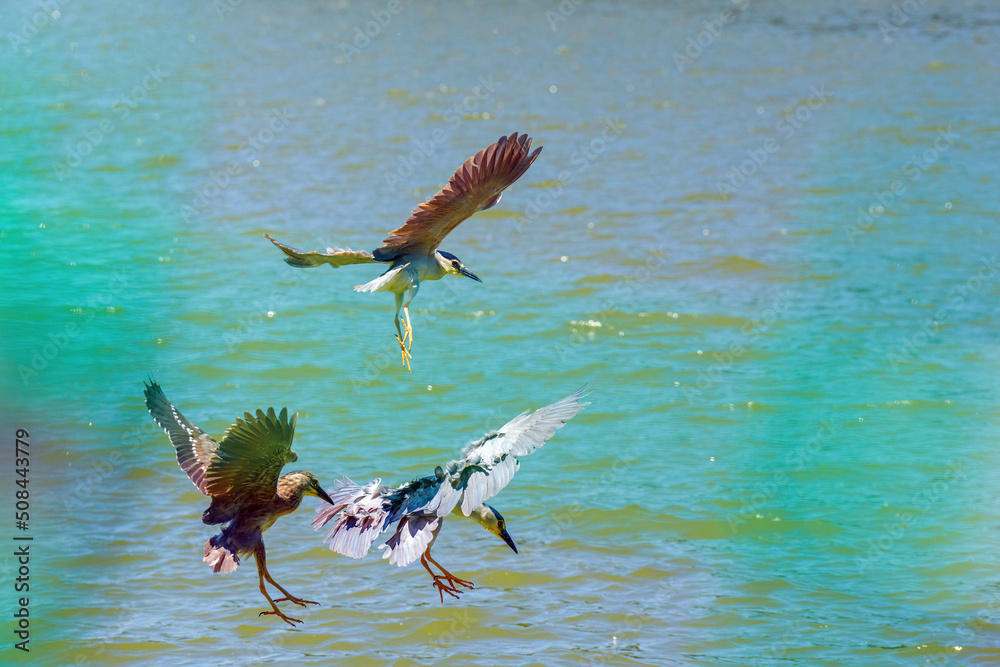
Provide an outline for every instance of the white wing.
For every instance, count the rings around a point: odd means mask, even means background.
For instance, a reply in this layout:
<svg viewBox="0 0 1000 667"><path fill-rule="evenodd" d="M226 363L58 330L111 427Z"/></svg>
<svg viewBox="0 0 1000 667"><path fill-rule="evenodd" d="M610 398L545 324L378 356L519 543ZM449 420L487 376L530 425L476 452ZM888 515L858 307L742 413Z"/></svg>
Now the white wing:
<svg viewBox="0 0 1000 667"><path fill-rule="evenodd" d="M442 517L423 515L407 515L400 521L396 531L379 549L385 549L382 559L389 559L390 564L404 567L420 558L435 540L443 521Z"/></svg>
<svg viewBox="0 0 1000 667"><path fill-rule="evenodd" d="M470 444L463 450L461 458L448 464L446 472L453 489L461 492L461 507L463 514L467 516L484 501L494 496L507 485L519 467L518 458L532 453L553 436L554 432L579 413L588 403L580 402L587 394L587 386L557 402L531 413L523 412L498 430Z"/></svg>
<svg viewBox="0 0 1000 667"><path fill-rule="evenodd" d="M381 484L381 479L376 479L363 487L356 484L345 477L344 481L336 480L336 490L329 494L333 504L322 502L317 510L317 515L312 523L318 529L336 517L336 521L324 539L329 542L330 549L348 557L359 559L366 555L374 541L386 526L386 519L391 508L385 501L385 495L393 491L390 487Z"/></svg>

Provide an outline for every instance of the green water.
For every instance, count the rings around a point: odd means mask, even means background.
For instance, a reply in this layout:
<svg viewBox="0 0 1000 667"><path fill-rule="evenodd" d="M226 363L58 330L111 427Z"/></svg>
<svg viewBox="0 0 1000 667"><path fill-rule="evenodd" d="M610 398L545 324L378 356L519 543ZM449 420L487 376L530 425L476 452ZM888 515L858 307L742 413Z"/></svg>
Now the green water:
<svg viewBox="0 0 1000 667"><path fill-rule="evenodd" d="M496 7L444 2L391 4L243 2L221 15L207 2L140 5L74 0L26 37L37 5L3 2L0 89L0 324L6 540L14 535L14 432L30 431L31 654L14 650L14 549L3 548L3 661L44 664L715 665L968 665L1000 662L998 327L998 12L990 4L866 3L838 9L823 3L521 3ZM322 604L294 614L306 621L298 630L265 616L252 562L230 575L213 575L202 562L204 497L188 482L142 404L142 381L151 373L188 418L217 436L243 411L272 405L298 411L297 463L331 487L338 476L401 483L451 459L465 441L592 382L592 405L530 458L496 501L521 552L517 555L473 523L449 519L434 548L436 558L478 588L442 605L423 570L333 556L310 527L314 499L267 531L269 569L288 590ZM353 293L378 267L295 271L262 234L302 248L373 248L472 153L512 131L528 132L545 151L497 207L460 226L444 244L485 282L450 279L424 285L414 303L414 372L400 368L389 295Z"/></svg>

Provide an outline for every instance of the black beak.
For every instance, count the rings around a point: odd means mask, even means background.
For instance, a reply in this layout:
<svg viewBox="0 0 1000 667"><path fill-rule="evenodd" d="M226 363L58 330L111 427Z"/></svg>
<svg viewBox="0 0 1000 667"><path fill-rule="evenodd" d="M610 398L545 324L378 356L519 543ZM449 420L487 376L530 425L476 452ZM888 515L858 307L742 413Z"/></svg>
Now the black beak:
<svg viewBox="0 0 1000 667"><path fill-rule="evenodd" d="M332 500L324 490L318 486L316 488L317 496L332 506L334 503Z"/></svg>
<svg viewBox="0 0 1000 667"><path fill-rule="evenodd" d="M472 279L478 282L482 283L481 279L473 273L464 267L460 267L459 270L460 274Z"/></svg>
<svg viewBox="0 0 1000 667"><path fill-rule="evenodd" d="M506 529L501 529L500 536L509 547L517 554L518 550L514 542L509 534Z"/></svg>

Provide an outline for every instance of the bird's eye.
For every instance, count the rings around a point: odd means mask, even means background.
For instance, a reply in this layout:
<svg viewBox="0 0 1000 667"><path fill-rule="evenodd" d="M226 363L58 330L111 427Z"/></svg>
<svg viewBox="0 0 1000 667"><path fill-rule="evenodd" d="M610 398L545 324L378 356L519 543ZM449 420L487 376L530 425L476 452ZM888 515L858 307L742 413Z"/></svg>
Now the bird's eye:
<svg viewBox="0 0 1000 667"><path fill-rule="evenodd" d="M460 264L459 261L455 260L453 260L452 263L453 266L457 268L458 268Z"/></svg>
<svg viewBox="0 0 1000 667"><path fill-rule="evenodd" d="M504 530L505 528L505 521L499 521L498 523L498 527L500 530Z"/></svg>

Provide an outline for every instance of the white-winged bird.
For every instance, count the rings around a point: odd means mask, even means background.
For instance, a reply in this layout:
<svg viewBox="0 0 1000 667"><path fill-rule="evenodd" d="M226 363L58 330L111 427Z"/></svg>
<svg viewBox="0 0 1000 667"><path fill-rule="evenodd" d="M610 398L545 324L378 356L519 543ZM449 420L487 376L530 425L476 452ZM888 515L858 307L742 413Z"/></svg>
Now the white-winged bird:
<svg viewBox="0 0 1000 667"><path fill-rule="evenodd" d="M304 495L315 496L328 503L333 502L310 472L296 471L281 475L281 467L298 459L291 447L297 415L288 420L286 407L277 415L272 407L265 412L259 409L252 416L248 411L228 429L220 443L216 441L182 415L168 400L156 382L149 382L145 387L146 405L153 418L167 434L175 448L178 463L198 489L212 498L202 517L204 524L225 524L221 533L210 538L205 544L204 561L216 572L232 572L239 566L240 556L252 555L256 559L260 591L271 605L273 611L263 611L260 615L275 614L291 625L301 621L286 615L277 608L276 602L288 601L301 606L318 603L295 597L274 580L267 570L265 548L262 535L278 518L297 509ZM264 587L265 579L286 596L273 601Z"/></svg>
<svg viewBox="0 0 1000 667"><path fill-rule="evenodd" d="M362 487L345 478L331 495L332 501L321 503L313 523L317 529L332 521L333 525L326 537L332 551L354 558L363 558L379 535L398 522L395 533L380 547L391 564L403 567L418 559L432 577L442 602L444 592L457 598L461 591L458 586L473 588L472 582L454 576L431 557L431 549L445 517L451 513L471 518L507 544L517 554L517 549L507 530L503 515L484 502L499 493L509 482L519 467L518 458L530 454L545 443L563 424L576 415L589 403L580 402L587 392L585 387L562 400L531 413L524 412L499 429L466 446L460 458L435 469L434 474L393 488L381 484L380 478ZM436 574L429 565L438 567L442 574Z"/></svg>
<svg viewBox="0 0 1000 667"><path fill-rule="evenodd" d="M409 304L418 291L421 281L439 279L446 275L459 275L483 282L453 254L438 250L438 246L453 229L475 213L492 207L500 201L502 191L520 178L541 152L541 147L530 153L531 139L525 134L514 133L504 137L466 160L451 177L447 185L428 201L419 205L402 226L391 232L380 247L371 252L329 247L326 253L301 251L282 244L265 234L270 241L285 253L285 261L295 268L310 268L328 264L335 268L345 265L378 262L391 264L380 277L354 288L360 292L388 291L395 294L395 326L404 364L409 370L413 337L409 314ZM405 335L400 329L399 308L404 310Z"/></svg>

